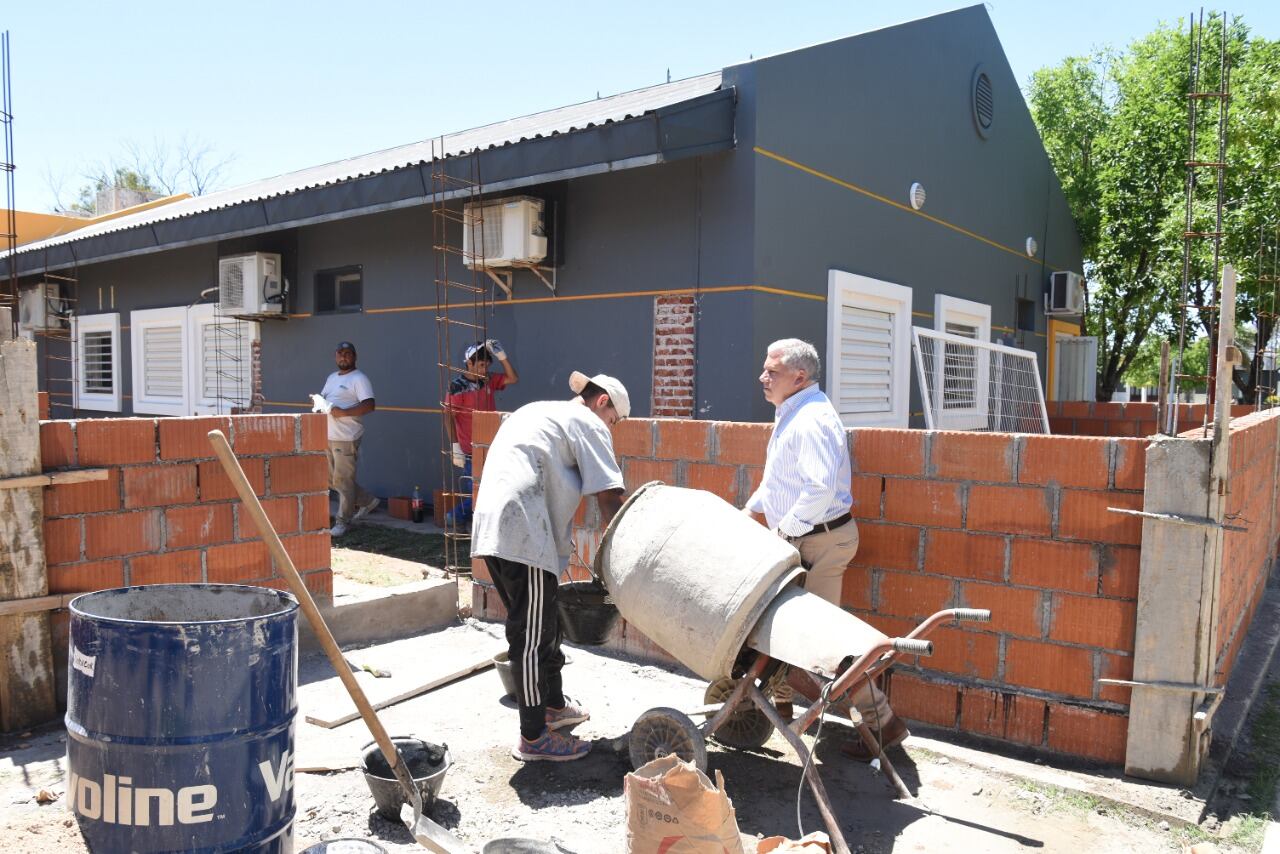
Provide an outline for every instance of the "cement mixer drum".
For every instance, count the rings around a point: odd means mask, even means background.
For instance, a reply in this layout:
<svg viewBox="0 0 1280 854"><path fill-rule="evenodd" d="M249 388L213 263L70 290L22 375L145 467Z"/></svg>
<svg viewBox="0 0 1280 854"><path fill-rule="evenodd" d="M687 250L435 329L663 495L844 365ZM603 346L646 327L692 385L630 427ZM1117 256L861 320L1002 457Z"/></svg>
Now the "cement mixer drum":
<svg viewBox="0 0 1280 854"><path fill-rule="evenodd" d="M776 596L802 574L799 551L712 493L664 485L655 481L638 489L623 506L606 531L596 557L596 572L609 590L623 618L708 682L729 674L753 627Z"/></svg>

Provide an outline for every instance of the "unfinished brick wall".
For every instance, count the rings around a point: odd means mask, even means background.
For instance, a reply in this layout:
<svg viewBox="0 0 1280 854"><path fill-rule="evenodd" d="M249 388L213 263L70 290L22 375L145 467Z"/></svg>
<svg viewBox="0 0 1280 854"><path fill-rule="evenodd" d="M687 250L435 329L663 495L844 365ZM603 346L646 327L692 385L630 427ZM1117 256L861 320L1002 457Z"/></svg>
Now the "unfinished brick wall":
<svg viewBox="0 0 1280 854"><path fill-rule="evenodd" d="M1073 435L1141 437L1156 434L1156 404L1135 402L1123 403L1106 403L1075 401L1048 401L1047 408L1051 432L1056 435ZM1202 426L1206 408L1204 404L1179 406L1178 433ZM1253 407L1246 405L1232 406L1232 418L1242 417L1252 411ZM1213 407L1209 406L1210 420Z"/></svg>
<svg viewBox="0 0 1280 854"><path fill-rule="evenodd" d="M893 705L907 718L1044 749L1116 763L1123 761L1127 730L1128 689L1098 686L1097 677L1129 678L1131 674L1141 527L1136 519L1106 511L1108 506L1141 509L1146 441L1136 438L1056 437L867 429L849 431L855 471L852 488L862 544L845 578L843 605L889 634L904 634L927 614L952 605L992 609L993 623L948 627L934 633L936 655L900 664L888 681ZM650 480L709 490L740 507L759 482L771 425L631 418L615 427L614 444L629 491ZM600 535L594 502L584 502L573 531L581 562L592 560ZM472 606L479 617L503 616L483 564L475 562ZM624 625L616 644L630 653L655 658L670 658L630 626ZM477 481L483 481L483 452L498 426L497 414L476 415ZM576 561L569 574L584 579L585 571Z"/></svg>
<svg viewBox="0 0 1280 854"><path fill-rule="evenodd" d="M125 418L47 421L40 423L43 470L107 468L108 480L51 486L45 490L44 529L50 593L78 593L120 586L159 583L245 583L287 589L209 445L206 433L215 428L223 430L309 589L318 597L332 598L325 420L322 414L180 418ZM53 613L54 648L65 658L68 618L66 610Z"/></svg>
<svg viewBox="0 0 1280 854"><path fill-rule="evenodd" d="M1277 550L1280 521L1277 517L1277 466L1280 462L1280 410L1272 409L1235 418L1231 423L1230 448L1230 480L1225 523L1246 530L1225 532L1217 618L1215 670L1216 685L1225 685L1263 592Z"/></svg>
<svg viewBox="0 0 1280 854"><path fill-rule="evenodd" d="M651 411L657 417L692 417L694 408L695 346L695 324L696 302L694 296L660 296L654 300L654 346Z"/></svg>

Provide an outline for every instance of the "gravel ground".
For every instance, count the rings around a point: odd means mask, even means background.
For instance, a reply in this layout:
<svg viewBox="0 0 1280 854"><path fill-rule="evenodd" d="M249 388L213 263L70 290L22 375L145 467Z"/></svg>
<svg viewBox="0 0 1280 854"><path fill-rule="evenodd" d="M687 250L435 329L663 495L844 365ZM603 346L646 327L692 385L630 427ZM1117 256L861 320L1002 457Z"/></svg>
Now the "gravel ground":
<svg viewBox="0 0 1280 854"><path fill-rule="evenodd" d="M572 852L608 854L625 851L625 807L622 782L630 764L620 739L644 710L656 706L691 708L700 704L704 684L689 675L586 649L572 649L565 679L568 692L590 708L593 718L575 730L593 743L592 754L579 762L521 764L508 753L517 731L516 707L503 698L497 675L491 669L383 711L382 718L391 735L411 735L449 745L455 760L431 816L479 849L485 841L506 835L556 839ZM910 802L893 801L883 778L842 758L837 748L852 730L827 724L816 758L849 843L861 852L1087 852L1180 851L1188 835L1098 801L1024 783L933 753L920 738L890 755L917 798ZM296 774L295 850L335 837L372 838L389 851L420 851L406 829L377 818L366 783L355 764L369 731L358 721L328 730L303 722L305 714L331 719L354 708L323 656L309 655L302 659L296 767L334 767L336 771ZM63 732L50 727L16 743L0 744L0 838L6 851L87 851L62 801L40 806L33 799L40 787L61 795L64 785ZM711 768L722 771L737 813L746 852L754 851L757 837L778 834L798 837L795 802L802 769L776 733L762 749L748 753L709 746ZM435 632L349 652L353 660L393 670L391 679L357 676L374 703L504 648L500 626L470 621ZM807 792L800 812L805 832L823 827Z"/></svg>

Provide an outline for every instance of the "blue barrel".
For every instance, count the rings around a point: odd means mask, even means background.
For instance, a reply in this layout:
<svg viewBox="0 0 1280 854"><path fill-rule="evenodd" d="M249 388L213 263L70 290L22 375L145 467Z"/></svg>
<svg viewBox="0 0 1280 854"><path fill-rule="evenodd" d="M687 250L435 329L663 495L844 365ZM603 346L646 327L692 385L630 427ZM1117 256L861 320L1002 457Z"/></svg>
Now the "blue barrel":
<svg viewBox="0 0 1280 854"><path fill-rule="evenodd" d="M68 803L92 851L133 852L293 852L293 762L297 669L297 601L289 594L266 588L235 585L174 584L112 589L79 596L71 602L67 708Z"/></svg>

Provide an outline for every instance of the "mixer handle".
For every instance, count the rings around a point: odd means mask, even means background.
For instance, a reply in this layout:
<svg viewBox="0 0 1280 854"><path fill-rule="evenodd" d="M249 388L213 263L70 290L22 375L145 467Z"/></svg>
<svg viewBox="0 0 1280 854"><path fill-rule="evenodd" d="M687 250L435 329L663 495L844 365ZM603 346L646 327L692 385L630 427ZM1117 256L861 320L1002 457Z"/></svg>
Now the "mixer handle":
<svg viewBox="0 0 1280 854"><path fill-rule="evenodd" d="M933 653L933 643L927 640L903 638L894 638L892 641L892 646L895 652L926 656L931 656Z"/></svg>
<svg viewBox="0 0 1280 854"><path fill-rule="evenodd" d="M991 622L991 611L986 609L958 608L954 610L954 618L958 621Z"/></svg>

